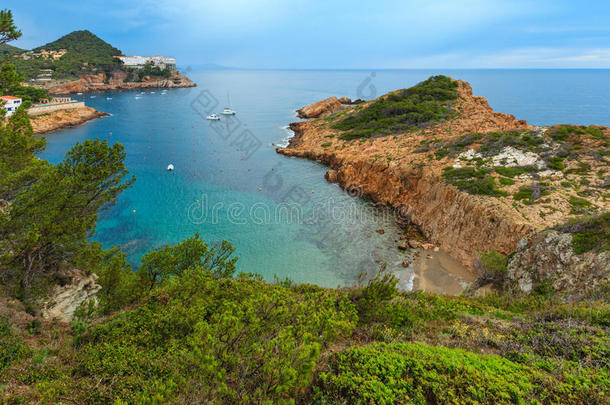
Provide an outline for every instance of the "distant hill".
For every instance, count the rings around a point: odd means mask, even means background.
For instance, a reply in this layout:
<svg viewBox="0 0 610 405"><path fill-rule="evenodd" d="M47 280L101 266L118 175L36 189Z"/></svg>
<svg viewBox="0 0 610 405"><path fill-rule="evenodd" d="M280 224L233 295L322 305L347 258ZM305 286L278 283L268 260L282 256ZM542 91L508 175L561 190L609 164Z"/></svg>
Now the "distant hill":
<svg viewBox="0 0 610 405"><path fill-rule="evenodd" d="M54 78L74 78L86 73L112 72L120 68L120 62L113 56L122 55L121 51L87 30L81 30L72 32L54 41L31 50L36 53L43 51L58 51L64 49L68 52L55 61L51 58L45 59L36 56L28 60L16 59L15 62L18 70L25 75L27 79L34 78L40 73L40 69L54 69Z"/></svg>
<svg viewBox="0 0 610 405"><path fill-rule="evenodd" d="M0 55L4 55L8 54L19 53L23 52L25 50L6 44L0 44Z"/></svg>
<svg viewBox="0 0 610 405"><path fill-rule="evenodd" d="M92 58L106 58L118 55L122 55L121 51L98 37L94 34L87 30L81 30L72 32L54 41L32 50L38 52L43 49L48 50L56 50L65 49L70 53L88 56Z"/></svg>

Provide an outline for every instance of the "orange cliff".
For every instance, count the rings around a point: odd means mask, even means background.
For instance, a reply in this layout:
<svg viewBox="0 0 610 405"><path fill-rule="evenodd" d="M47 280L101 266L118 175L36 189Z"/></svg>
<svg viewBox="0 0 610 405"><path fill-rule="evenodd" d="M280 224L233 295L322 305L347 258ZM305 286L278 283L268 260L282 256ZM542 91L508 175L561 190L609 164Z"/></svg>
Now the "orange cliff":
<svg viewBox="0 0 610 405"><path fill-rule="evenodd" d="M54 111L46 114L35 116L31 118L31 123L35 134L41 134L46 133L60 129L81 125L89 121L109 115L107 113L101 112L89 107L83 107L81 108L77 108L65 110Z"/></svg>
<svg viewBox="0 0 610 405"><path fill-rule="evenodd" d="M50 94L58 95L94 91L102 91L128 89L151 88L175 88L196 87L196 83L193 83L188 77L180 75L178 71L174 76L167 78L162 78L147 76L143 78L142 82L126 82L127 74L123 71L112 73L112 77L108 77L105 73L82 75L80 79L50 86L47 90Z"/></svg>
<svg viewBox="0 0 610 405"><path fill-rule="evenodd" d="M423 143L436 136L448 140L467 134L532 128L524 121L516 119L513 115L494 112L484 97L474 97L470 84L458 80L458 99L454 102L453 109L459 111L458 117L415 131L357 141L341 141L336 138L338 131L331 129L326 119L321 119L294 123L289 126L295 134L287 148L278 148L277 152L287 156L301 157L322 162L331 167L325 176L328 181L338 183L342 188L354 190L376 203L393 207L399 216L415 224L429 240L471 269L474 257L480 252L494 249L505 254L511 253L523 237L535 231L539 228L510 208L510 202L478 195L470 195L442 181L442 164L414 151ZM330 105L330 110L319 116L327 116L337 109L336 103L323 102L324 106Z"/></svg>

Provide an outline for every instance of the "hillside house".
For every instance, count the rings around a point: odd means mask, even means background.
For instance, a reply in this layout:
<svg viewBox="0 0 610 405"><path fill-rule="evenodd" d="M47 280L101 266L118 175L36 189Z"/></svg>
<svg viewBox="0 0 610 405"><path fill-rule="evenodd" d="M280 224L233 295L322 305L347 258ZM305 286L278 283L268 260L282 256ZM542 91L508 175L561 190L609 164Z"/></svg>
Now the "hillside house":
<svg viewBox="0 0 610 405"><path fill-rule="evenodd" d="M1 96L2 103L2 107L6 112L6 116L11 116L17 109L21 104L22 103L22 99L17 97L11 96Z"/></svg>

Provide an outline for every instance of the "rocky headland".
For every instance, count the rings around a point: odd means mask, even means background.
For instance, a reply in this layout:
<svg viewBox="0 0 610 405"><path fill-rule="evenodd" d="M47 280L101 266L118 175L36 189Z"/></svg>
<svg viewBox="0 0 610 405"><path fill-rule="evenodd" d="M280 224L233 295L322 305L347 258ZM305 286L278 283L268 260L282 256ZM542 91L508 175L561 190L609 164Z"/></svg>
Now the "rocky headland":
<svg viewBox="0 0 610 405"><path fill-rule="evenodd" d="M84 123L101 117L108 116L108 114L103 112L98 111L90 107L81 107L83 108L78 108L63 110L59 110L36 116L31 118L31 123L35 134L42 134L64 128L76 126L80 125Z"/></svg>
<svg viewBox="0 0 610 405"><path fill-rule="evenodd" d="M121 90L155 88L181 88L196 87L196 83L194 83L187 77L182 75L177 71L174 76L167 78L149 76L145 76L141 82L130 82L126 81L128 74L122 71L118 71L109 76L104 73L82 75L80 79L52 85L46 89L51 94L58 95L71 94L83 92Z"/></svg>
<svg viewBox="0 0 610 405"><path fill-rule="evenodd" d="M341 105L335 97L303 108L298 112L301 117L316 116L316 119L291 124L294 135L287 148L277 148L278 153L322 162L330 167L325 177L345 189L355 190L375 203L393 207L401 219L415 224L428 240L471 269L481 253L493 251L509 256L519 249L522 264L512 261L511 275L515 275L527 265L529 278L522 274L514 278L532 280L532 274L541 274L557 281L557 287L577 288L591 278L575 276L569 281L557 276L556 261L532 260L532 248L540 254L551 247L539 247L541 238L551 244L560 240L540 236L541 232L582 216L606 214L610 206L608 190L610 182L607 159L610 143L610 131L607 127L595 126L586 127L574 126L533 127L509 114L494 112L484 97L476 97L467 82L451 80L450 96L438 102L435 119L406 126L397 121L395 111L408 119L412 105L404 106L406 97L422 91L417 87L393 92L371 101L353 106ZM579 255L568 242L556 255L570 258L573 263L587 262L598 279L607 280L610 275L608 240L601 240L602 246ZM524 291L532 288L532 281L517 284ZM566 260L560 270L571 267ZM425 95L420 98L432 100L434 96ZM607 232L607 222L600 225ZM542 280L539 276L533 284Z"/></svg>

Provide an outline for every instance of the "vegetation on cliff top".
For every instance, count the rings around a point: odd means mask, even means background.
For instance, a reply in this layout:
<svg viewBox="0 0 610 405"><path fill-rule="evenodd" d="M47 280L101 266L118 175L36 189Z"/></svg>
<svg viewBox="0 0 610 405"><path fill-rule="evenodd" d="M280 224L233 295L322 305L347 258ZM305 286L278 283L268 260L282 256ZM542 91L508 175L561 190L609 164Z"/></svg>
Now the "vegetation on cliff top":
<svg viewBox="0 0 610 405"><path fill-rule="evenodd" d="M447 182L471 194L481 194L499 197L512 195L513 200L525 205L564 201L566 214L581 215L596 214L608 199L609 173L607 151L610 146L610 135L606 128L595 126L578 126L562 125L543 129L468 134L447 140L433 139L423 142L417 153L430 153L429 159L445 160L451 165L444 168L443 177ZM551 214L557 211L552 208L545 212Z"/></svg>
<svg viewBox="0 0 610 405"><path fill-rule="evenodd" d="M572 234L572 246L576 254L586 253L593 250L601 252L610 251L610 212L606 212L597 216L584 217L569 221L567 223L557 227L557 229L563 232L567 232Z"/></svg>
<svg viewBox="0 0 610 405"><path fill-rule="evenodd" d="M342 139L351 139L399 133L414 128L422 127L446 118L450 112L450 102L457 98L457 83L446 76L439 75L431 77L413 87L389 94L374 101L361 110L352 113L333 125L334 129L345 131L338 137Z"/></svg>

